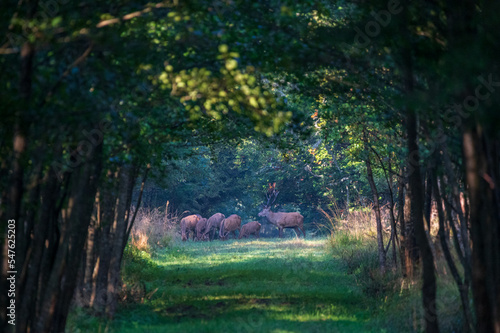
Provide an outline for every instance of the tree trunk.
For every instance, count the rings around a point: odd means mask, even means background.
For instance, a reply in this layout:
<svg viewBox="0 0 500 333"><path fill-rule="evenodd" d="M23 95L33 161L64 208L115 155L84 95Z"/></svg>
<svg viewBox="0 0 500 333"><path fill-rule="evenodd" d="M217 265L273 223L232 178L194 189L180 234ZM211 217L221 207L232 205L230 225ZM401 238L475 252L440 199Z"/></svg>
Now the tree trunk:
<svg viewBox="0 0 500 333"><path fill-rule="evenodd" d="M386 268L386 255L384 247L383 238L383 232L378 194L378 193L373 177L372 167L371 164L370 157L368 156L365 161L367 169L367 176L372 192L374 202L374 206L373 208L375 212L377 232L378 254L379 260L379 264L381 272L384 273Z"/></svg>
<svg viewBox="0 0 500 333"><path fill-rule="evenodd" d="M405 213L404 215L405 205L405 183L403 175L404 175L404 168L401 168L401 175L398 180L398 217L400 228L400 253L401 269L404 276L408 276L410 272L409 271L407 262L406 257L407 259L407 249L406 242L407 244L406 234Z"/></svg>
<svg viewBox="0 0 500 333"><path fill-rule="evenodd" d="M16 328L17 332L25 332L34 325L33 320L38 317L40 306L40 295L41 291L38 286L42 283L47 283L44 279L48 274L49 267L43 264L48 252L53 250L57 245L50 238L50 234L52 230L52 226L57 225L57 218L56 205L60 187L56 176L51 172L46 178L46 184L41 196L42 200L41 205L40 218L35 222L33 233L33 239L27 251L27 255L24 262L20 279L18 283L19 287L18 298L18 325Z"/></svg>
<svg viewBox="0 0 500 333"><path fill-rule="evenodd" d="M430 234L431 228L431 224L432 202L433 186L432 179L432 175L436 170L433 168L429 166L427 172L425 191L425 208L424 212L425 212L424 220L427 226L427 229Z"/></svg>
<svg viewBox="0 0 500 333"><path fill-rule="evenodd" d="M468 214L464 214L460 201L460 192L458 187L459 181L455 175L453 166L452 165L446 141L442 141L441 147L445 173L448 180L448 185L451 189L451 200L449 201L445 200L445 208L450 211L447 212L449 223L453 230L454 239L455 245L465 271L465 283L469 286L471 279L471 254L468 227ZM456 233L455 226L452 217L450 204L454 206L457 213L460 233L460 242L458 233ZM439 127L442 131L443 130L441 121L438 121Z"/></svg>
<svg viewBox="0 0 500 333"><path fill-rule="evenodd" d="M407 276L413 276L414 271L417 266L420 259L420 254L416 239L414 226L416 222L415 212L412 208L412 199L411 188L408 182L405 193L404 215L403 213L405 224L405 253L407 272Z"/></svg>
<svg viewBox="0 0 500 333"><path fill-rule="evenodd" d="M21 208L24 186L24 162L28 141L28 132L30 125L29 109L31 104L33 69L33 61L35 53L35 47L31 42L27 41L21 46L19 93L20 93L19 108L15 113L14 132L12 140L13 156L8 183L7 208L0 211L0 235L2 236L0 242L0 261L1 265L0 280L0 308L6 309L8 300L6 296L8 291L7 272L8 250L6 239L7 239L7 229L9 220L14 220L15 224L16 234L19 234L21 223L20 218ZM29 20L33 18L36 12L38 5L38 1L27 1L26 5L27 9L25 20ZM0 330L4 329L7 322L6 311L0 311ZM19 280L19 273L20 269L16 267L18 272L15 280ZM18 244L22 240L18 238Z"/></svg>
<svg viewBox="0 0 500 333"><path fill-rule="evenodd" d="M73 182L68 202L68 206L62 226L61 235L47 284L43 285L40 314L31 331L42 332L64 331L70 303L76 287L77 277L91 215L101 168L101 159L102 145L98 145L94 151L92 157L81 166L72 172Z"/></svg>
<svg viewBox="0 0 500 333"><path fill-rule="evenodd" d="M500 260L500 251L498 250L499 226L498 216L495 212L494 194L484 176L494 174L496 170L488 170L488 165L486 153L483 149L484 143L475 127L470 127L463 133L463 144L466 172L466 179L469 191L470 203L470 215L472 246L472 283L477 322L477 332L500 332L500 312L498 301L500 290L498 283L499 275L498 267Z"/></svg>
<svg viewBox="0 0 500 333"><path fill-rule="evenodd" d="M138 211L140 207L143 193L145 185L151 166L152 165L148 164L143 177L138 197L136 207L135 205L135 210L131 220L128 222L128 226L125 237L124 242L122 253L125 249L125 247L130 236ZM165 224L168 218L168 206L169 202L167 201L166 209L165 214Z"/></svg>
<svg viewBox="0 0 500 333"><path fill-rule="evenodd" d="M420 173L419 150L417 142L417 119L413 109L409 108L407 112L406 124L408 136L408 147L410 167L412 171L409 175L409 180L411 207L411 215L415 217L414 226L416 239L422 260L422 269L423 284L422 289L424 313L424 317L426 325L426 332L439 332L438 320L436 308L436 281L434 267L434 259L424 226L422 201L423 201L422 185Z"/></svg>
<svg viewBox="0 0 500 333"><path fill-rule="evenodd" d="M420 164L420 157L418 143L417 128L418 124L416 111L413 104L414 84L413 64L410 25L410 0L403 1L403 10L401 14L402 36L408 41L404 43L402 50L401 59L403 78L403 89L406 96L410 102L406 106L406 129L408 149L408 176L411 205L411 215L414 220L414 224L415 236L422 260L422 273L423 275L422 298L424 310L424 318L426 326L426 332L431 333L439 332L438 319L436 309L436 281L434 269L434 259L424 226L423 206L424 194L422 190L422 186Z"/></svg>
<svg viewBox="0 0 500 333"><path fill-rule="evenodd" d="M391 232L393 239L392 249L392 253L394 269L398 268L397 267L397 257L396 244L399 248L399 241L397 229L396 220L394 212L395 202L394 204L393 186L392 171L391 162L390 158L388 164L389 171L386 177L388 181L388 185L390 193L390 214L391 228Z"/></svg>
<svg viewBox="0 0 500 333"><path fill-rule="evenodd" d="M432 174L432 185L435 199L437 203L438 218L439 224L439 229L438 233L442 250L446 261L457 285L461 300L464 313L465 324L464 327L466 332L470 332L472 327L472 318L469 303L468 286L463 283L448 246L448 241L445 230L445 218L442 206L443 202L442 201L437 182L437 174Z"/></svg>
<svg viewBox="0 0 500 333"><path fill-rule="evenodd" d="M108 302L107 295L108 275L111 258L112 239L111 227L113 223L113 219L115 212L114 196L117 191L117 176L118 172L114 172L108 170L106 178L107 181L102 183L99 191L100 195L99 200L100 214L98 218L99 223L97 227L97 251L96 266L93 274L92 293L90 299L90 305L96 315L103 315Z"/></svg>
<svg viewBox="0 0 500 333"><path fill-rule="evenodd" d="M127 225L125 218L127 198L131 184L130 177L133 177L130 167L124 167L121 168L119 178L119 190L115 208L115 215L111 231L113 234L113 239L111 251L111 259L108 274L107 297L107 301L106 314L109 318L113 317L116 310L118 295L121 288L120 265L124 246L123 246Z"/></svg>

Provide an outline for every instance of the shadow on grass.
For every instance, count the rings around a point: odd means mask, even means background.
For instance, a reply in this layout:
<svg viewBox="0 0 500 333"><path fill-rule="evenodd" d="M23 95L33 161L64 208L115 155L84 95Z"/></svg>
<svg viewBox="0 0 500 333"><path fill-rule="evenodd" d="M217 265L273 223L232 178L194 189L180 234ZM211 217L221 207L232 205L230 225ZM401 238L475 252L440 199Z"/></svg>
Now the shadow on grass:
<svg viewBox="0 0 500 333"><path fill-rule="evenodd" d="M251 307L244 309L234 307L223 313L218 312L210 313L200 313L195 307L189 308L180 307L178 311L185 311L182 315L173 320L164 316L159 316L153 321L140 319L131 321L128 317L128 324L117 327L116 331L125 332L190 332L358 332L365 331L363 319L352 316L344 316L340 315L328 316L319 312L306 314L299 311L293 312L273 307L264 309Z"/></svg>
<svg viewBox="0 0 500 333"><path fill-rule="evenodd" d="M367 331L364 327L369 306L352 280L331 257L324 253L321 241L292 240L272 240L184 243L158 253L152 259L142 254L133 253L126 257L124 268L124 279L127 283L144 282L148 293L155 290L154 294L146 298L142 304L132 303L122 303L114 321L106 323L110 332L306 332Z"/></svg>

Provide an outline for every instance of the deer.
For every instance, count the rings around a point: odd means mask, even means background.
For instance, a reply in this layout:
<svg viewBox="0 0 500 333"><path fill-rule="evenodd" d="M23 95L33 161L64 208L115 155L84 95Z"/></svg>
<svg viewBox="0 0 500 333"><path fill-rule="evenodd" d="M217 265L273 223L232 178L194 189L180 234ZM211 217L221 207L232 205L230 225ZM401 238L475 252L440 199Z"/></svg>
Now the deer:
<svg viewBox="0 0 500 333"><path fill-rule="evenodd" d="M241 223L241 217L236 214L233 214L228 217L221 222L221 226L219 231L219 235L221 239L221 240L225 240L229 234L229 233L233 233L234 238L236 238L236 230L240 231Z"/></svg>
<svg viewBox="0 0 500 333"><path fill-rule="evenodd" d="M261 223L257 222L258 221L253 221L246 224L241 227L240 232L238 239L240 239L244 237L248 237L253 234L258 240L260 236Z"/></svg>
<svg viewBox="0 0 500 333"><path fill-rule="evenodd" d="M267 203L264 207L261 212L257 213L259 217L266 217L269 222L279 228L279 237L282 238L283 236L283 229L288 228L293 228L299 237L299 228L302 233L305 239L306 236L303 224L304 217L299 213L297 212L272 212L270 208L272 204L276 199L279 193L276 189L274 184L270 186L266 195Z"/></svg>
<svg viewBox="0 0 500 333"><path fill-rule="evenodd" d="M221 213L216 213L210 217L207 222L203 236L204 238L208 235L209 240L211 241L215 238L215 234L220 230L221 221L225 219L225 215ZM210 232L212 231L213 229L213 231L210 236Z"/></svg>
<svg viewBox="0 0 500 333"><path fill-rule="evenodd" d="M205 231L207 224L207 219L205 218L201 218L197 223L195 228L196 230L196 238L198 241L202 240L206 240L206 236Z"/></svg>
<svg viewBox="0 0 500 333"><path fill-rule="evenodd" d="M195 238L195 232L196 226L198 222L202 217L198 214L194 214L196 215L190 215L183 218L180 223L181 228L182 240L183 241L187 241L189 238L189 233L191 230L193 237L193 241Z"/></svg>

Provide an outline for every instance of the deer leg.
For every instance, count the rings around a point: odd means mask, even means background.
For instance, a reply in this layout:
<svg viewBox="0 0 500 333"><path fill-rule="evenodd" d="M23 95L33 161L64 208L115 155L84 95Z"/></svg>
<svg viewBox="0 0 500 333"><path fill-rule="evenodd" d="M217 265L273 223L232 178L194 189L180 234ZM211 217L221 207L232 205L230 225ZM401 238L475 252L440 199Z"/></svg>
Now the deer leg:
<svg viewBox="0 0 500 333"><path fill-rule="evenodd" d="M303 226L301 227L300 228L300 229L302 232L305 240L306 237L306 234Z"/></svg>
<svg viewBox="0 0 500 333"><path fill-rule="evenodd" d="M279 227L279 238L282 238L283 236L283 228L281 227Z"/></svg>
<svg viewBox="0 0 500 333"><path fill-rule="evenodd" d="M298 227L294 227L294 230L296 234L296 237L299 238L300 236Z"/></svg>

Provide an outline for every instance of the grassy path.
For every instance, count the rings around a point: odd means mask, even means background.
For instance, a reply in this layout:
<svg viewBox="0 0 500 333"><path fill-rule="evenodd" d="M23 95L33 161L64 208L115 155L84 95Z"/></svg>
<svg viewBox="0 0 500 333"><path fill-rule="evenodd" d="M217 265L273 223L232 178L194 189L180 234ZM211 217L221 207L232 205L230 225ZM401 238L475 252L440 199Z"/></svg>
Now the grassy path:
<svg viewBox="0 0 500 333"><path fill-rule="evenodd" d="M351 277L345 273L336 259L325 251L324 240L249 240L241 241L184 243L158 253L153 260L127 260L125 268L126 281L144 281L148 292L157 291L146 297L143 304L124 305L119 311L115 320L107 327L107 331L118 332L269 332L277 333L292 332L361 332L376 331L369 324L373 302L365 299Z"/></svg>

